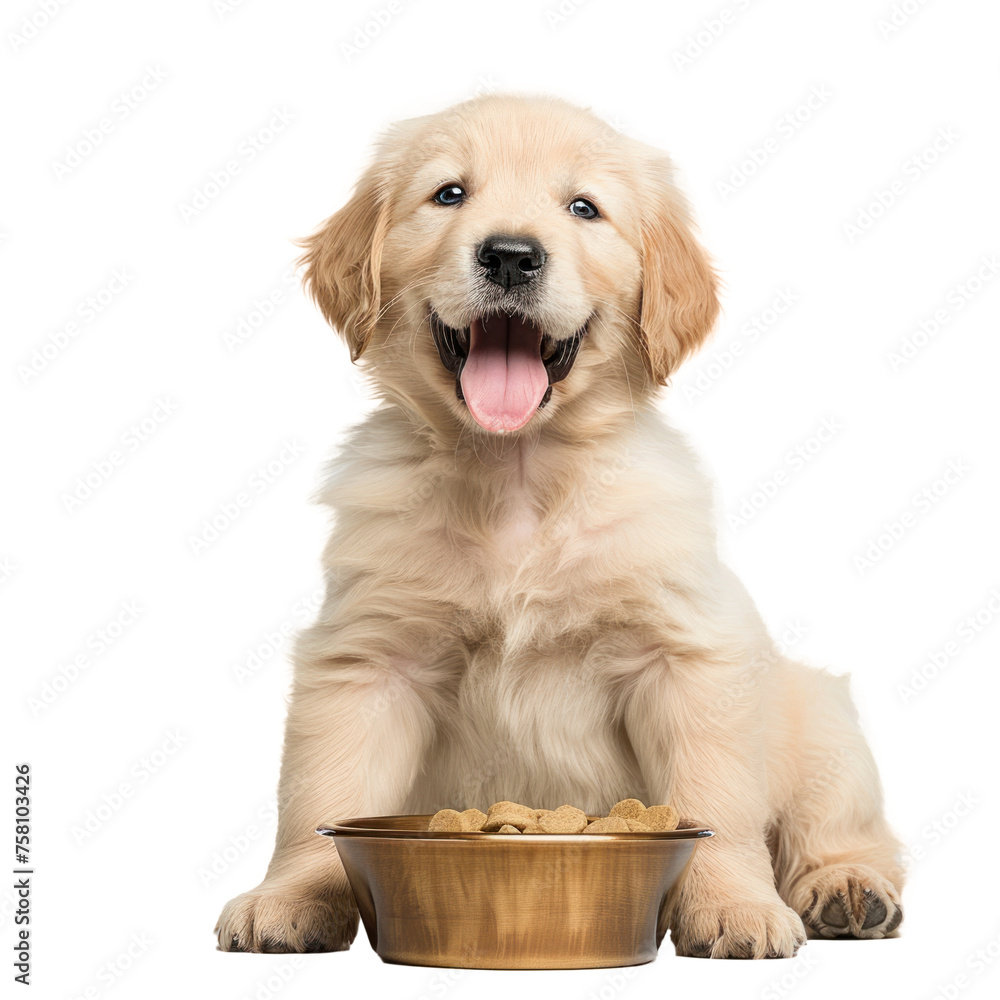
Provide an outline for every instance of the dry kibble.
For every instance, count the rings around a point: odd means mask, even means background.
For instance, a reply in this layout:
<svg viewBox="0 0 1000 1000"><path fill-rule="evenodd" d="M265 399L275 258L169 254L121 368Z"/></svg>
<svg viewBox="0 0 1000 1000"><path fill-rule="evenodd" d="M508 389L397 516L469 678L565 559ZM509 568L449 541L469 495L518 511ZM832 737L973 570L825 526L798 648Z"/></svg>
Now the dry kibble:
<svg viewBox="0 0 1000 1000"><path fill-rule="evenodd" d="M470 808L461 812L460 815L463 821L463 829L469 831L481 831L487 819L487 815L477 808Z"/></svg>
<svg viewBox="0 0 1000 1000"><path fill-rule="evenodd" d="M520 812L508 811L502 811L488 814L486 820L481 829L485 832L497 832L501 826L508 825L521 829L529 823L535 822L532 814L526 815Z"/></svg>
<svg viewBox="0 0 1000 1000"><path fill-rule="evenodd" d="M587 826L587 816L581 809L568 805L564 805L551 812L539 818L537 822L542 831L546 833L581 833Z"/></svg>
<svg viewBox="0 0 1000 1000"><path fill-rule="evenodd" d="M677 812L670 805L655 805L647 808L641 819L655 831L670 831L677 828L679 820Z"/></svg>
<svg viewBox="0 0 1000 1000"><path fill-rule="evenodd" d="M609 816L589 823L584 832L589 833L629 832L629 827L628 822L622 816Z"/></svg>
<svg viewBox="0 0 1000 1000"><path fill-rule="evenodd" d="M497 832L502 825L512 825L520 829L535 818L534 810L529 807L519 803L504 800L493 804L488 808L485 820L481 827L484 832Z"/></svg>
<svg viewBox="0 0 1000 1000"><path fill-rule="evenodd" d="M487 809L487 816L491 816L495 813L501 812L508 813L521 814L527 817L534 817L535 810L525 805L506 800L501 801L493 804Z"/></svg>
<svg viewBox="0 0 1000 1000"><path fill-rule="evenodd" d="M618 801L610 810L609 816L616 817L620 817L624 819L640 819L646 810L645 806L640 800L633 798Z"/></svg>
<svg viewBox="0 0 1000 1000"><path fill-rule="evenodd" d="M453 809L446 808L438 811L431 819L428 827L429 831L450 832L459 832L466 829L465 822L461 813Z"/></svg>
<svg viewBox="0 0 1000 1000"><path fill-rule="evenodd" d="M563 834L621 832L662 832L677 829L679 821L678 813L669 805L644 806L640 799L629 798L620 801L613 806L609 815L590 822L584 811L566 803L553 810L544 808L535 809L523 804L505 800L491 804L486 813L476 808L468 808L461 812L451 809L443 809L434 814L427 827L430 831L453 832L474 832L516 834Z"/></svg>

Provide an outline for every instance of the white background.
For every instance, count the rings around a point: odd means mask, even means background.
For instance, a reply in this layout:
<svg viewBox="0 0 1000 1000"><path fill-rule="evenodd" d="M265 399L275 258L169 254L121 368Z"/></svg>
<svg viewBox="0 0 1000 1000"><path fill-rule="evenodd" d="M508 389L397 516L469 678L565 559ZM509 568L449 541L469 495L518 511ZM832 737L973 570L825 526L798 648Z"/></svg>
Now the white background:
<svg viewBox="0 0 1000 1000"><path fill-rule="evenodd" d="M46 24L41 4L8 3L3 16L2 309L3 520L1 542L8 760L33 764L34 990L47 997L309 997L353 994L466 998L554 989L562 996L840 997L858 992L916 997L994 997L1000 983L1000 922L995 903L998 597L997 350L997 224L997 7L983 0L881 2L565 3L468 4L453 0L400 0L381 26L369 18L387 2L179 2L155 5L100 0L62 5ZM296 957L217 953L211 928L224 901L258 882L270 854L290 631L309 621L327 515L309 502L324 460L369 404L345 350L288 273L299 238L345 201L376 133L391 120L432 111L481 91L544 90L593 107L625 130L671 151L726 284L723 319L711 344L679 373L663 406L693 439L718 483L722 545L773 627L806 660L847 672L882 771L890 817L913 855L902 938L887 942L811 942L794 962L713 962L675 958L668 939L656 964L627 972L459 973L381 965L362 933L350 953ZM190 539L242 489L253 503L197 555ZM754 340L745 326L784 293L794 304ZM10 889L0 891L5 956L13 930ZM79 504L66 501L89 473L98 486ZM87 134L105 118L110 127L87 156ZM279 301L264 322L254 310L275 292ZM891 353L922 340L896 369ZM374 37L348 52L367 21ZM941 309L936 337L919 332ZM215 191L193 215L181 207ZM110 476L94 470L118 450Z"/></svg>

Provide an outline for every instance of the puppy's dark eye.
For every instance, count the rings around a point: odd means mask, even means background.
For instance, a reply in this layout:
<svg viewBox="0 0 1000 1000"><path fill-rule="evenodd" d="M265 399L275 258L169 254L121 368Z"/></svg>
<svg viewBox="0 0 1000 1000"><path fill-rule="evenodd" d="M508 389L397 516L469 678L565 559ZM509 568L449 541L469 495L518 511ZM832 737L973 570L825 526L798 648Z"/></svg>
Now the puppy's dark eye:
<svg viewBox="0 0 1000 1000"><path fill-rule="evenodd" d="M449 184L437 191L432 200L438 204L447 205L456 205L461 203L466 198L466 192L460 185L454 184Z"/></svg>
<svg viewBox="0 0 1000 1000"><path fill-rule="evenodd" d="M594 219L599 217L599 213L597 207L590 201L584 198L577 198L571 202L568 207L571 214L584 219Z"/></svg>

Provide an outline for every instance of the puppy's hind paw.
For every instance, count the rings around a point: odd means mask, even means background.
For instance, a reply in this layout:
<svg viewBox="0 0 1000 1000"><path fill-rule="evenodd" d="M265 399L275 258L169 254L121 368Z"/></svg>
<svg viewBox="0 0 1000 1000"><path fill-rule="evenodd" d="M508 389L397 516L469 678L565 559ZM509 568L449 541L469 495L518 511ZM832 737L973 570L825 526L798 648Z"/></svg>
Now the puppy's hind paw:
<svg viewBox="0 0 1000 1000"><path fill-rule="evenodd" d="M808 905L803 909L802 917L812 936L831 938L839 937L875 939L897 936L903 913L895 886L873 869L863 865L831 866L809 874L805 882L797 888L797 895L808 889Z"/></svg>

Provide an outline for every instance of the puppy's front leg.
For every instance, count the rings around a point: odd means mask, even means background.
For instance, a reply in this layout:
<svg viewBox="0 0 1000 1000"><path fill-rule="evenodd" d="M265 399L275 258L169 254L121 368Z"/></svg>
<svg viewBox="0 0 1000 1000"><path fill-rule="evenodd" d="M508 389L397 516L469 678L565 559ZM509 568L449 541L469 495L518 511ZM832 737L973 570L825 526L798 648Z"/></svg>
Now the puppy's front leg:
<svg viewBox="0 0 1000 1000"><path fill-rule="evenodd" d="M765 836L768 813L762 718L759 703L759 682L755 668L716 661L708 653L664 656L646 666L626 707L625 724L653 804L671 802L682 815L714 829L716 836L698 845L682 886L661 915L660 937L669 925L677 954L697 957L730 958L791 957L806 938L800 917L778 897Z"/></svg>
<svg viewBox="0 0 1000 1000"><path fill-rule="evenodd" d="M432 737L433 723L415 662L383 652L366 662L356 655L357 643L345 643L345 654L299 656L287 722L279 792L279 822L274 854L262 884L227 903L216 927L221 950L267 952L333 951L348 948L357 931L358 914L344 870L332 843L314 832L321 823L357 816L399 813Z"/></svg>

